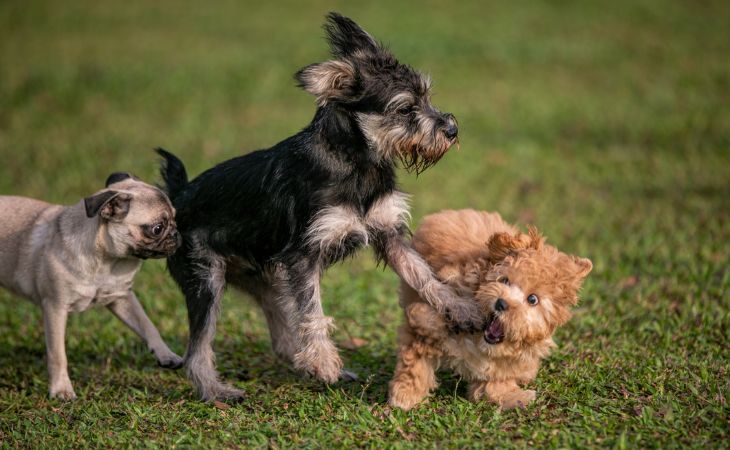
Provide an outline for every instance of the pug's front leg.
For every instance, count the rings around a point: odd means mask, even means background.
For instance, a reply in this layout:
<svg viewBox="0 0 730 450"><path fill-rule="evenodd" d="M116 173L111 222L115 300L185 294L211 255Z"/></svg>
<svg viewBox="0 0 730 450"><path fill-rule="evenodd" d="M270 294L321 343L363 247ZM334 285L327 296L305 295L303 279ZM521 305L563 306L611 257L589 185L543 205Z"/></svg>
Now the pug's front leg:
<svg viewBox="0 0 730 450"><path fill-rule="evenodd" d="M183 359L169 349L167 345L162 339L157 329L146 314L135 294L130 290L126 298L115 301L107 306L116 316L145 341L149 349L155 356L160 366L164 368L175 369L180 368L183 363Z"/></svg>
<svg viewBox="0 0 730 450"><path fill-rule="evenodd" d="M65 400L71 400L76 398L68 373L67 366L67 359L65 349L65 334L68 312L66 308L58 305L51 301L44 301L42 306L44 319L44 327L46 344L49 379L49 391L50 397Z"/></svg>

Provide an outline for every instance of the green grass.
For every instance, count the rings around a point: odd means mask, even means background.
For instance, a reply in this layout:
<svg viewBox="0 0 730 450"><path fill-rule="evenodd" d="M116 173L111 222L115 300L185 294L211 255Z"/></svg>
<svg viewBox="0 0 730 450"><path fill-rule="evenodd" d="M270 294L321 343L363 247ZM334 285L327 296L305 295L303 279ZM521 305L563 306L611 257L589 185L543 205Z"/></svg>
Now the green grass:
<svg viewBox="0 0 730 450"><path fill-rule="evenodd" d="M314 113L314 100L294 86L293 72L327 56L320 28L324 14L333 8L352 16L405 61L430 73L435 81L434 103L460 118L462 146L420 177L401 173L401 184L414 195L413 221L439 209L469 207L499 211L510 221L535 224L562 250L592 258L594 265L573 320L555 333L559 348L546 360L534 384L539 400L526 410L501 412L491 404L471 404L464 399L464 384L446 372L432 400L412 412L390 411L385 405L387 384L395 363L395 331L400 320L394 273L376 268L369 250L327 272L323 281L324 307L339 326L333 337L340 343L352 336L367 339L368 346L342 352L347 366L362 375L362 382L329 387L301 379L273 357L261 313L240 293L227 292L215 346L222 376L248 392L247 402L225 409L197 402L183 373L159 370L142 343L102 308L71 317L67 335L70 371L79 399L71 404L48 399L40 310L18 298L0 291L0 446L10 448L63 447L431 447L726 447L728 443L730 224L730 6L724 1L504 2L294 2L249 6L231 0L213 4L168 2L0 2L0 192L71 203L99 188L110 171L127 170L155 182L157 159L150 149L160 144L181 155L193 175L226 158L272 144L304 127ZM160 261L150 261L137 277L136 291L171 348L182 354L188 334L184 302Z"/></svg>

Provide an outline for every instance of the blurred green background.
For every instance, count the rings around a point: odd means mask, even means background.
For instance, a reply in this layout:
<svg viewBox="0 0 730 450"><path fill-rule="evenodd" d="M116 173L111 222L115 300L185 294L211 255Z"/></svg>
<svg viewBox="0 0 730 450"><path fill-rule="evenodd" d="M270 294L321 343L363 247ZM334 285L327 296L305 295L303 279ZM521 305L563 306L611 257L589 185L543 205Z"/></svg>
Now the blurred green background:
<svg viewBox="0 0 730 450"><path fill-rule="evenodd" d="M48 400L41 311L4 291L0 292L0 445L9 448L112 446L274 447L482 447L725 447L728 439L728 288L730 280L730 3L723 1L618 1L302 2L163 2L0 1L0 192L69 204L101 188L108 173L126 169L151 182L158 181L155 145L180 154L192 176L222 160L275 143L304 127L314 114L314 99L295 87L293 72L328 57L320 24L330 9L349 15L407 63L433 76L435 105L459 119L461 146L421 176L400 173L401 186L413 195L414 227L427 212L466 207L499 211L508 221L536 225L562 250L591 258L595 262L573 320L555 334L559 347L545 363L534 385L539 400L525 411L501 412L491 404L469 404L463 397L465 385L446 371L432 400L412 412L389 411L384 402L395 359L395 331L400 320L396 275L375 267L369 250L327 272L323 280L324 310L336 318L338 343L364 338L368 345L342 352L347 366L361 375L361 382L328 387L300 378L272 356L262 316L241 293L227 292L216 342L221 375L247 391L248 401L229 408L198 403L183 373L158 370L142 342L102 308L71 317L67 334L70 371L79 399L71 404ZM187 331L184 302L160 261L149 261L137 279L136 290L151 317L175 352L184 353Z"/></svg>

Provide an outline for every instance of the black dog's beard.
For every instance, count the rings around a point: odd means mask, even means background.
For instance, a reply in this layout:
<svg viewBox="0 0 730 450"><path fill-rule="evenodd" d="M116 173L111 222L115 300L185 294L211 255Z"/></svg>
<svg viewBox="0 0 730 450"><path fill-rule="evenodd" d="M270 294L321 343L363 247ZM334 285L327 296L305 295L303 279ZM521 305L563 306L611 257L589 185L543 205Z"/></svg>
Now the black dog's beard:
<svg viewBox="0 0 730 450"><path fill-rule="evenodd" d="M398 159L405 170L409 172L413 172L419 174L436 164L443 156L450 147L450 145L442 150L435 148L425 149L417 145L403 146L396 154Z"/></svg>
<svg viewBox="0 0 730 450"><path fill-rule="evenodd" d="M450 148L453 144L458 143L458 139L448 139L427 119L420 120L416 126L407 126L400 124L388 124L385 116L371 114L362 114L358 117L361 130L374 147L373 151L390 160L397 160L405 170L419 174L436 164Z"/></svg>

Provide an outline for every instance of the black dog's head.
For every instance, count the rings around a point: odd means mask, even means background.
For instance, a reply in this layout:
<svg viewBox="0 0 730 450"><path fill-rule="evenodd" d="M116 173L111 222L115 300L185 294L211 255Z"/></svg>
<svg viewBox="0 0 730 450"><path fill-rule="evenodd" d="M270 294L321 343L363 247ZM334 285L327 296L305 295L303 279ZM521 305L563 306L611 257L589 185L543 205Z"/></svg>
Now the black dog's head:
<svg viewBox="0 0 730 450"><path fill-rule="evenodd" d="M325 28L334 59L305 67L296 74L296 78L305 90L316 96L319 107L333 107L353 117L366 140L377 158L400 159L406 169L419 172L436 163L457 140L458 128L454 115L443 113L433 107L430 101L430 80L410 67L398 62L396 58L353 21L336 13L329 13Z"/></svg>

